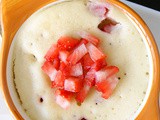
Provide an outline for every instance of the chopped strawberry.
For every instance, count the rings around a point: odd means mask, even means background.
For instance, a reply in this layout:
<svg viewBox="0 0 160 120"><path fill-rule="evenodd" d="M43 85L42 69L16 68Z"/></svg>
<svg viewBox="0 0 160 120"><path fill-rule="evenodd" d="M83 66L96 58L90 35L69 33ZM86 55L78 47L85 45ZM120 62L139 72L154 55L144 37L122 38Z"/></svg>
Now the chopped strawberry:
<svg viewBox="0 0 160 120"><path fill-rule="evenodd" d="M60 70L57 72L57 74L54 81L53 82L55 83L52 83L52 87L59 87L63 88L64 84L65 77Z"/></svg>
<svg viewBox="0 0 160 120"><path fill-rule="evenodd" d="M107 79L108 78L116 74L119 70L116 66L107 66L109 67L105 67L95 73L96 83L100 82Z"/></svg>
<svg viewBox="0 0 160 120"><path fill-rule="evenodd" d="M56 58L58 58L59 53L59 49L58 49L56 44L53 44L49 50L48 51L44 58L47 60L45 61L52 61Z"/></svg>
<svg viewBox="0 0 160 120"><path fill-rule="evenodd" d="M101 22L98 26L99 29L104 32L109 33L112 31L113 27L117 25L118 23L115 21L109 18L106 18L102 21Z"/></svg>
<svg viewBox="0 0 160 120"><path fill-rule="evenodd" d="M77 77L83 75L82 63L81 65L81 63L77 63L77 64L72 66L71 68L70 75L73 76Z"/></svg>
<svg viewBox="0 0 160 120"><path fill-rule="evenodd" d="M81 89L83 85L82 82L82 80L78 78L74 77L70 77L70 78L65 79L64 85L64 89L67 91L74 92L79 92Z"/></svg>
<svg viewBox="0 0 160 120"><path fill-rule="evenodd" d="M99 39L92 35L86 32L80 32L78 33L81 37L81 40L78 40L71 37L61 37L58 41L57 45L52 44L52 46L47 53L45 57L46 61L44 63L42 67L42 69L50 78L52 82L52 86L51 87L56 89L55 94L56 103L62 107L62 108L67 109L70 105L71 98L76 95L76 101L81 103L84 102L84 101L88 94L91 88L95 86L95 87L98 91L102 93L102 97L106 99L109 98L116 86L118 82L118 78L114 75L120 70L117 67L113 66L107 66L106 57L105 55L99 47L98 45L99 43ZM103 9L97 7L95 11L99 12ZM102 14L104 13L99 13Z"/></svg>
<svg viewBox="0 0 160 120"><path fill-rule="evenodd" d="M98 60L105 58L105 54L102 53L97 47L90 43L89 42L86 46L90 56L93 61L96 62Z"/></svg>
<svg viewBox="0 0 160 120"><path fill-rule="evenodd" d="M115 75L119 70L117 67L113 66L108 66L110 67L105 67L101 70L97 72L96 73L96 85L95 85L97 90L101 92L102 92L102 97L106 99L112 94L112 92L116 86L118 82L118 80L116 76Z"/></svg>
<svg viewBox="0 0 160 120"><path fill-rule="evenodd" d="M64 76L70 76L71 66L67 63L61 62L60 66L59 70L60 69Z"/></svg>
<svg viewBox="0 0 160 120"><path fill-rule="evenodd" d="M83 31L79 31L81 32L78 32L78 35L82 38L88 41L89 42L90 42L95 45L97 46L98 45L100 40L96 37L87 32ZM85 41L84 40L84 42L85 42Z"/></svg>
<svg viewBox="0 0 160 120"><path fill-rule="evenodd" d="M98 91L102 92L102 97L106 99L108 99L112 93L118 83L118 78L114 75L110 77L105 80L98 83L96 83L96 87Z"/></svg>
<svg viewBox="0 0 160 120"><path fill-rule="evenodd" d="M89 41L83 38L81 38L79 45L84 44L86 45L88 42Z"/></svg>
<svg viewBox="0 0 160 120"><path fill-rule="evenodd" d="M58 70L60 65L60 61L59 58L55 58L53 61L53 63L54 67Z"/></svg>
<svg viewBox="0 0 160 120"><path fill-rule="evenodd" d="M88 84L84 84L83 88L76 94L76 98L75 98L77 102L83 103L89 92L91 88Z"/></svg>
<svg viewBox="0 0 160 120"><path fill-rule="evenodd" d="M88 71L94 63L95 62L91 59L89 54L86 54L83 58L83 67L85 71Z"/></svg>
<svg viewBox="0 0 160 120"><path fill-rule="evenodd" d="M90 69L86 74L84 80L86 83L87 84L92 87L93 86L95 85L95 71L96 73L95 69Z"/></svg>
<svg viewBox="0 0 160 120"><path fill-rule="evenodd" d="M67 59L69 55L69 52L67 51L59 51L59 59L65 63L67 62Z"/></svg>
<svg viewBox="0 0 160 120"><path fill-rule="evenodd" d="M95 1L89 1L87 5L89 10L91 11L89 12L91 12L96 16L100 17L101 18L105 18L106 17L109 10L108 7L110 6L106 3Z"/></svg>
<svg viewBox="0 0 160 120"><path fill-rule="evenodd" d="M79 40L68 36L64 36L60 38L57 43L57 47L61 50L65 50L70 51L71 50L78 45L79 41Z"/></svg>
<svg viewBox="0 0 160 120"><path fill-rule="evenodd" d="M83 44L79 46L75 49L74 50L71 54L70 56L69 54L69 57L67 59L68 62L72 64L76 64L84 55L88 52L85 45Z"/></svg>
<svg viewBox="0 0 160 120"><path fill-rule="evenodd" d="M47 61L43 64L42 69L42 70L50 77L51 81L55 81L54 80L57 74L57 70L56 69L52 63L53 62L49 62Z"/></svg>
<svg viewBox="0 0 160 120"><path fill-rule="evenodd" d="M60 89L56 90L55 93L56 103L62 107L62 108L67 109L69 108L71 99L73 95L73 94L67 91Z"/></svg>
<svg viewBox="0 0 160 120"><path fill-rule="evenodd" d="M106 62L105 58L103 58L98 60L92 65L92 69L93 68L97 71L98 71L102 68L106 66L107 66L107 62Z"/></svg>

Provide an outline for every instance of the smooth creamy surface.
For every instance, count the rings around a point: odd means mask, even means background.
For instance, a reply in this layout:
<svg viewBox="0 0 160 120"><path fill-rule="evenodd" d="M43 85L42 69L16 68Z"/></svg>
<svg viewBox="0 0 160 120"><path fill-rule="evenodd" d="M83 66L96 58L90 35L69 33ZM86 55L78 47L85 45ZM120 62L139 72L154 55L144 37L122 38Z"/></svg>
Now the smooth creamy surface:
<svg viewBox="0 0 160 120"><path fill-rule="evenodd" d="M140 35L136 29L128 19L127 17L120 12L118 8L111 6L108 16L114 19L119 23L113 31L109 34L103 32L98 29L97 26L100 22L99 18L90 13L85 5L85 0L75 0L71 2L63 2L59 4L48 7L34 14L25 22L16 35L14 43L12 61L13 69L12 67L14 81L24 109L29 117L34 120L78 120L85 117L88 120L120 120L131 119L143 101L148 86L149 78L149 62L146 48ZM119 67L120 71L117 75L120 79L119 83L111 97L107 100L103 99L99 93L93 89L87 98L81 106L78 106L75 101L72 102L71 107L67 110L65 110L55 103L53 89L51 89L51 82L41 69L41 67L44 61L44 56L52 44L55 43L58 38L64 35L78 37L76 33L78 31L83 31L83 30L87 31L101 39L101 46L108 57L107 61L109 65L115 65ZM39 102L42 97L43 102Z"/></svg>

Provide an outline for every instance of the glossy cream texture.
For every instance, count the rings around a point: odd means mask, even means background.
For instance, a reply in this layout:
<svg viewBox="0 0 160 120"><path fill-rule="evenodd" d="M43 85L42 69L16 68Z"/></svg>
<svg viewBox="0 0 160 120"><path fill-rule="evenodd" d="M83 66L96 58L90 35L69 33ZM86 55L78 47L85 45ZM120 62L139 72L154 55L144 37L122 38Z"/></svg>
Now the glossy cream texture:
<svg viewBox="0 0 160 120"><path fill-rule="evenodd" d="M88 120L120 120L131 119L143 101L148 86L149 76L149 62L146 48L140 35L136 29L126 16L117 8L109 5L110 12L109 10L108 16L115 20L119 23L110 34L105 33L99 30L96 26L100 23L100 19L88 11L85 2L86 0L76 0L69 2L64 2L51 6L39 11L31 16L22 26L16 35L14 43L12 58L12 73L16 88L20 98L23 108L29 117L34 120L78 120L85 117ZM76 31L87 31L101 39L100 43L103 50L107 56L107 61L109 65L115 65L119 67L120 71L117 75L119 78L119 83L111 97L106 100L102 98L100 94L93 89L89 94L89 95L82 105L80 106L73 100L69 109L65 110L55 103L53 89L51 89L51 82L41 69L44 59L45 54L52 44L56 42L58 38L64 35L72 36L78 38Z"/></svg>

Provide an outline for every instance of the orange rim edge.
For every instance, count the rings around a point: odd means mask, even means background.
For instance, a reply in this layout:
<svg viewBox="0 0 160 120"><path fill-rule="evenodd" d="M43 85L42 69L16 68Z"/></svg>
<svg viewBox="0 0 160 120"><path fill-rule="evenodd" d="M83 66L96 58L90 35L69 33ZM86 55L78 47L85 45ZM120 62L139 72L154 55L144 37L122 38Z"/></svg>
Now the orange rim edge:
<svg viewBox="0 0 160 120"><path fill-rule="evenodd" d="M106 0L110 3L126 11L126 13L130 15L130 16L136 24L142 31L142 32L145 36L149 45L153 60L153 82L152 84L150 93L146 103L139 115L138 115L136 119L138 120L142 119L143 116L145 120L145 114L151 106L155 105L155 110L157 113L158 116L158 99L160 84L160 65L159 54L158 49L152 34L151 33L151 32L145 23L138 14L131 9L131 8L119 1L113 0ZM9 43L3 42L2 43L2 50L0 55L1 63L0 63L2 67L1 67L0 71L2 84L2 89L3 95L10 110L15 119L20 120L24 120L24 119L20 114L16 108L11 98L7 84L6 76L6 72L7 60L10 46L15 34L19 28L19 27L16 28L18 29L12 30L10 31L10 35L4 33L6 27L12 27L10 26L4 26L2 23L2 27L5 29L2 29L3 35L3 40L9 39ZM32 8L28 14L21 15L21 23L18 23L17 26L20 26L21 26L24 21L32 14L40 8L52 2L57 1L55 0L49 0L44 2L43 0L39 0L39 3L37 3L31 0L28 0L31 5L33 5L33 4L37 6L37 9ZM12 11L7 11L6 8L4 10L3 7L4 4L2 4L2 10L3 10L7 13ZM3 23L8 21L4 18L2 18ZM15 18L18 16L11 16ZM6 36L11 36L8 38L4 36ZM4 15L2 11L2 17ZM29 7L28 10L30 9ZM154 113L153 116L155 115Z"/></svg>

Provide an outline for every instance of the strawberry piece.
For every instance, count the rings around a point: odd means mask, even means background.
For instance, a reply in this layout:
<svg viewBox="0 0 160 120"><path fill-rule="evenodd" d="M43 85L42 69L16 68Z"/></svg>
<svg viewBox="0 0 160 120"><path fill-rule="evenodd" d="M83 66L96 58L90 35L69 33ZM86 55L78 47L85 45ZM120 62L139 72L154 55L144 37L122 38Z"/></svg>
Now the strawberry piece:
<svg viewBox="0 0 160 120"><path fill-rule="evenodd" d="M47 61L43 64L42 69L44 72L45 73L50 77L51 81L55 81L54 80L57 74L57 70L56 69L52 63L53 62L49 62Z"/></svg>
<svg viewBox="0 0 160 120"><path fill-rule="evenodd" d="M98 28L102 31L107 33L111 33L112 29L113 31L114 25L115 27L118 23L115 21L109 18L106 18L102 21L101 22L98 26Z"/></svg>
<svg viewBox="0 0 160 120"><path fill-rule="evenodd" d="M84 44L86 45L88 42L89 41L83 38L81 38L81 40L79 44L79 45Z"/></svg>
<svg viewBox="0 0 160 120"><path fill-rule="evenodd" d="M59 49L58 49L56 44L53 44L49 50L48 51L44 58L47 60L45 61L52 61L56 58L58 58L59 53Z"/></svg>
<svg viewBox="0 0 160 120"><path fill-rule="evenodd" d="M107 67L108 66L104 67L104 68L100 70L95 73L96 83L100 82L107 79L112 76L116 74L119 70L118 67L114 66L109 66Z"/></svg>
<svg viewBox="0 0 160 120"><path fill-rule="evenodd" d="M90 42L95 45L97 46L98 45L100 40L96 37L87 32L83 31L81 31L77 33L80 37L88 41L89 42ZM84 42L85 42L85 41L84 40Z"/></svg>
<svg viewBox="0 0 160 120"><path fill-rule="evenodd" d="M67 91L74 92L79 92L81 90L82 86L82 80L78 78L74 77L70 77L70 78L65 79L64 85L64 89Z"/></svg>
<svg viewBox="0 0 160 120"><path fill-rule="evenodd" d="M86 46L87 49L92 60L95 62L98 60L103 59L105 58L105 54L102 53L97 47L90 43L89 42Z"/></svg>
<svg viewBox="0 0 160 120"><path fill-rule="evenodd" d="M70 76L71 66L67 63L61 62L60 66L59 70L60 69L64 76Z"/></svg>
<svg viewBox="0 0 160 120"><path fill-rule="evenodd" d="M59 51L59 59L65 63L67 62L67 59L69 55L69 52L67 51Z"/></svg>
<svg viewBox="0 0 160 120"><path fill-rule="evenodd" d="M77 102L83 103L89 92L91 88L88 84L84 84L83 88L76 94L76 98L75 98Z"/></svg>
<svg viewBox="0 0 160 120"><path fill-rule="evenodd" d="M77 64L72 66L71 68L70 75L73 76L77 77L83 75L83 73L82 64L80 63Z"/></svg>
<svg viewBox="0 0 160 120"><path fill-rule="evenodd" d="M102 68L106 66L107 66L107 62L106 62L105 58L104 58L97 60L92 66L92 68L96 70L97 71L98 71Z"/></svg>
<svg viewBox="0 0 160 120"><path fill-rule="evenodd" d="M116 76L115 75L119 70L117 67L113 66L108 66L110 67L106 67L101 70L97 72L96 73L96 83L95 85L97 90L101 92L102 92L102 97L106 99L108 99L112 93L118 83L118 80Z"/></svg>
<svg viewBox="0 0 160 120"><path fill-rule="evenodd" d="M83 67L85 71L88 71L94 63L95 62L91 59L89 54L86 54L83 58Z"/></svg>
<svg viewBox="0 0 160 120"><path fill-rule="evenodd" d="M109 10L108 7L110 6L108 4L101 2L94 1L90 1L90 3L89 1L87 5L89 10L89 11L96 16L100 17L101 18L105 18L106 17Z"/></svg>
<svg viewBox="0 0 160 120"><path fill-rule="evenodd" d="M95 69L91 69L86 73L84 81L87 83L85 84L88 84L90 86L94 86L95 84L95 71L96 73Z"/></svg>
<svg viewBox="0 0 160 120"><path fill-rule="evenodd" d="M64 76L60 70L57 72L57 74L54 81L52 83L52 88L55 87L63 87L64 85L65 76Z"/></svg>
<svg viewBox="0 0 160 120"><path fill-rule="evenodd" d="M98 91L102 92L102 97L106 99L108 99L113 92L113 91L118 83L118 78L114 75L110 77L105 80L100 82L96 84L96 87Z"/></svg>
<svg viewBox="0 0 160 120"><path fill-rule="evenodd" d="M71 99L73 96L73 94L67 91L60 89L59 89L55 91L55 95L56 103L62 107L62 108L67 109L69 108Z"/></svg>
<svg viewBox="0 0 160 120"><path fill-rule="evenodd" d="M53 64L56 69L57 70L58 70L60 65L60 61L59 58L56 58L53 60Z"/></svg>
<svg viewBox="0 0 160 120"><path fill-rule="evenodd" d="M70 51L71 50L78 45L79 41L79 40L68 36L64 36L60 38L57 43L57 47L61 50L65 50Z"/></svg>
<svg viewBox="0 0 160 120"><path fill-rule="evenodd" d="M75 49L74 50L71 54L70 56L69 54L69 57L67 59L68 62L74 65L75 64L88 52L85 45L83 44L79 46Z"/></svg>

